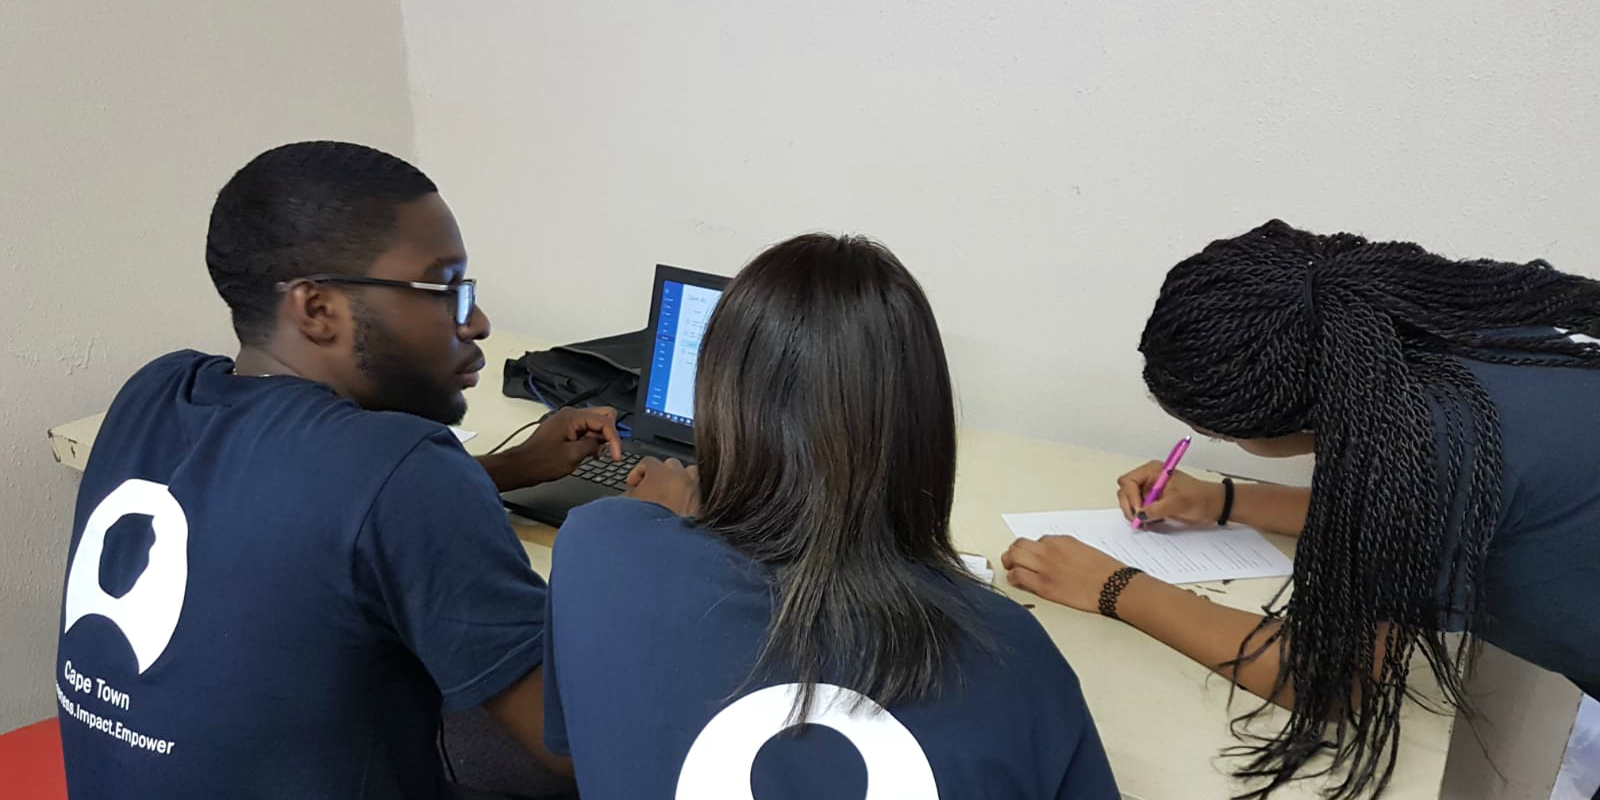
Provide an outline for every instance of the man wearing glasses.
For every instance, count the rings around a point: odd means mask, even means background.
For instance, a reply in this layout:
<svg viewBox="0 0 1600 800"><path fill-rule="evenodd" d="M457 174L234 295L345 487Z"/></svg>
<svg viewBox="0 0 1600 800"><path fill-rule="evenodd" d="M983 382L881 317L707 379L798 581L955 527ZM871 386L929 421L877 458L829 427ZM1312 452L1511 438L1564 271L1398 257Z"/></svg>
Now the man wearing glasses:
<svg viewBox="0 0 1600 800"><path fill-rule="evenodd" d="M484 359L477 342L489 335L454 218L429 179L406 162L370 148L335 142L309 142L274 148L251 161L222 188L213 209L205 254L212 279L231 312L241 348L235 360L188 351L161 357L131 378L110 408L80 489L64 598L56 681L69 785L73 798L269 797L438 798L449 795L435 741L442 712L482 706L540 761L558 771L568 767L544 749L541 678L544 589L508 523L495 491L558 478L606 445L621 456L611 410L564 410L547 419L524 445L474 463L445 426L459 421Z"/></svg>

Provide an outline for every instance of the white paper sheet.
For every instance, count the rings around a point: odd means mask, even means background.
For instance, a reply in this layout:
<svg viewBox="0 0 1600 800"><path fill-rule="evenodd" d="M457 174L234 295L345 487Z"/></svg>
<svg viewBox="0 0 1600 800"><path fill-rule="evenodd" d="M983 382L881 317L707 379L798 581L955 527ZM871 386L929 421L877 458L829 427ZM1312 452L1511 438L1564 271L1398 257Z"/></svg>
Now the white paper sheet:
<svg viewBox="0 0 1600 800"><path fill-rule="evenodd" d="M1293 562L1254 528L1232 525L1226 527L1184 528L1167 523L1133 531L1118 509L1006 514L1002 518L1018 538L1038 539L1050 535L1069 535L1157 578L1170 583L1195 583L1221 580L1289 576Z"/></svg>
<svg viewBox="0 0 1600 800"><path fill-rule="evenodd" d="M958 553L966 570L984 582L994 584L994 573L989 564L988 559L981 556L964 553Z"/></svg>
<svg viewBox="0 0 1600 800"><path fill-rule="evenodd" d="M463 444L471 440L477 436L476 432L463 429L451 425L450 429L457 439Z"/></svg>

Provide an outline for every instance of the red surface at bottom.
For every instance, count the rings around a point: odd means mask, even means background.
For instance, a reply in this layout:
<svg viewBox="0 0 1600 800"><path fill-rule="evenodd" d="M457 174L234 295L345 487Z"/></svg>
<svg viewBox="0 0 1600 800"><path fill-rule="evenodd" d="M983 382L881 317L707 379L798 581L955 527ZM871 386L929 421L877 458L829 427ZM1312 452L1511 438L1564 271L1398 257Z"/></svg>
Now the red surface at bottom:
<svg viewBox="0 0 1600 800"><path fill-rule="evenodd" d="M0 735L0 800L67 800L67 793L58 719L49 719Z"/></svg>

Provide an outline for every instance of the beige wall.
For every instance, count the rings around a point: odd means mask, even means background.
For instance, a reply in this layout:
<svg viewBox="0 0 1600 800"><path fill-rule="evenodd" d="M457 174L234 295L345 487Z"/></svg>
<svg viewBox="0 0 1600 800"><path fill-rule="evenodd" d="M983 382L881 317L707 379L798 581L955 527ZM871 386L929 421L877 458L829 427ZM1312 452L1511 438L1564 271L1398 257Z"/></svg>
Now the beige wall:
<svg viewBox="0 0 1600 800"><path fill-rule="evenodd" d="M1452 3L1129 0L1125 2L848 0L783 3L707 0L661 3L603 0L575 3L404 0L419 152L461 219L485 303L499 325L565 341L643 324L649 268L657 261L730 272L765 245L805 229L861 231L883 238L925 283L941 319L967 422L1161 458L1181 431L1146 399L1136 342L1165 270L1215 237L1236 234L1275 215L1314 230L1352 229L1379 238L1411 238L1451 255L1550 260L1566 269L1600 277L1600 159L1592 142L1600 124L1600 7L1587 0L1464 0ZM1289 479L1306 466L1261 463L1224 446L1200 442L1188 462Z"/></svg>
<svg viewBox="0 0 1600 800"><path fill-rule="evenodd" d="M103 409L121 382L149 358L181 346L226 351L233 345L225 310L211 288L202 257L207 214L217 188L251 156L272 145L304 138L349 138L410 156L413 139L399 6L391 0L256 3L179 0L144 2L0 0L0 315L0 703L0 731L53 714L52 673L60 592L77 480L68 470L54 466L44 433L49 426Z"/></svg>

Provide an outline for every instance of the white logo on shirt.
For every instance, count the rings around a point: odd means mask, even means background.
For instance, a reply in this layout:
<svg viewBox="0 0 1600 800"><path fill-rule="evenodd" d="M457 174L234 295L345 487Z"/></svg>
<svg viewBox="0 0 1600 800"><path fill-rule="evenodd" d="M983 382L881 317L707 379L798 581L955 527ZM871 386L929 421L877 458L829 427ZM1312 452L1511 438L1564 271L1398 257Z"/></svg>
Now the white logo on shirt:
<svg viewBox="0 0 1600 800"><path fill-rule="evenodd" d="M758 751L772 737L789 728L789 716L801 684L787 684L763 689L741 698L717 714L699 734L687 754L676 788L676 800L753 800L750 776ZM937 800L938 792L932 769L921 746L907 728L874 701L854 691L830 684L817 684L815 691L815 708L806 722L831 728L849 740L859 751L867 770L866 800ZM846 710L859 703L859 711Z"/></svg>
<svg viewBox="0 0 1600 800"><path fill-rule="evenodd" d="M85 616L101 615L115 624L132 647L140 675L165 651L176 627L185 595L188 572L187 555L188 524L185 512L164 485L138 479L129 479L103 499L89 517L67 576L64 610L64 633ZM130 589L120 598L111 597L100 585L99 574L107 531L120 519L131 514L151 515L155 540L149 551L149 564Z"/></svg>

